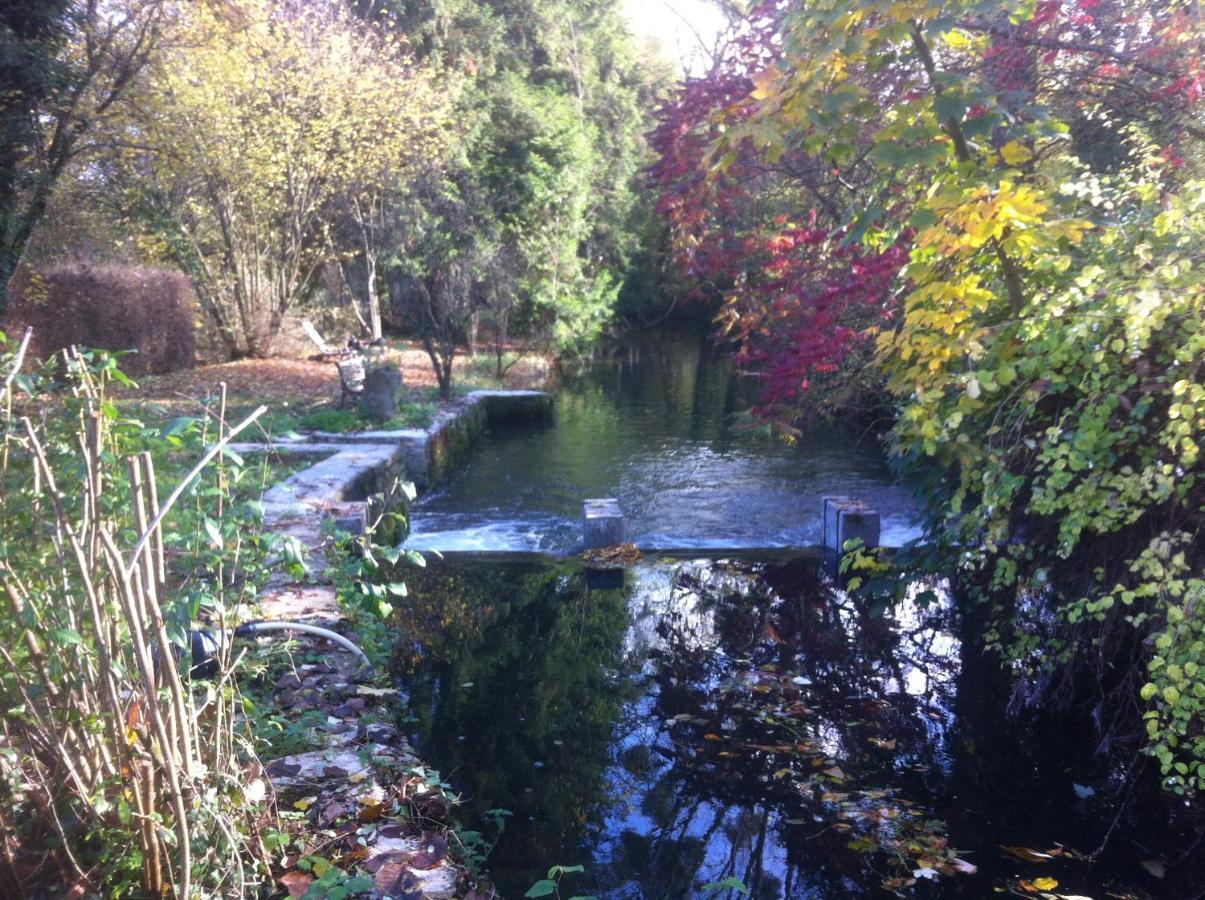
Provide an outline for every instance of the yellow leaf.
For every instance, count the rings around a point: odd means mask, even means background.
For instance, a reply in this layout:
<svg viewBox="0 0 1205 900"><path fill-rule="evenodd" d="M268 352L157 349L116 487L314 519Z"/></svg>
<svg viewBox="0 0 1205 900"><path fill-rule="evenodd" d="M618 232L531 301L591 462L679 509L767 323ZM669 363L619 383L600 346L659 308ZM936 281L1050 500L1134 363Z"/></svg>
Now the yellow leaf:
<svg viewBox="0 0 1205 900"><path fill-rule="evenodd" d="M312 796L308 797L302 798L294 802L293 807L298 810L303 812L307 810L316 802L317 798L316 796Z"/></svg>
<svg viewBox="0 0 1205 900"><path fill-rule="evenodd" d="M1051 854L1023 847L1001 845L1001 849L1013 856L1027 862L1038 863L1045 862L1053 858Z"/></svg>
<svg viewBox="0 0 1205 900"><path fill-rule="evenodd" d="M764 100L773 95L772 87L781 77L782 73L774 63L768 68L756 74L752 78L754 86L752 97L756 100Z"/></svg>
<svg viewBox="0 0 1205 900"><path fill-rule="evenodd" d="M1011 166L1018 165L1027 161L1033 157L1032 151L1018 140L1014 140L1004 145L1001 149L1001 155L1006 163Z"/></svg>
<svg viewBox="0 0 1205 900"><path fill-rule="evenodd" d="M1059 883L1056 879L1046 876L1033 879L1032 884L1040 890L1052 890L1057 887Z"/></svg>

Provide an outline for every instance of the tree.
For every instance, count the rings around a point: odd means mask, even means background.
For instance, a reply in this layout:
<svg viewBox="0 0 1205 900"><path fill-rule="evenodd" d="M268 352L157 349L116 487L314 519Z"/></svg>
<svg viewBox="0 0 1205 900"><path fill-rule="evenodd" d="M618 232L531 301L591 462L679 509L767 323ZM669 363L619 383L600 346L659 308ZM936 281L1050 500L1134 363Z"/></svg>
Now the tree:
<svg viewBox="0 0 1205 900"><path fill-rule="evenodd" d="M157 241L156 251L177 263L190 275L205 309L232 355L268 355L286 314L310 295L321 263L328 257L332 222L338 211L376 205L379 185L407 182L455 136L446 118L453 86L409 61L398 38L353 16L339 3L290 4L276 0L241 0L233 4L200 3L177 7L175 48L156 63L153 80L139 96L138 112L124 136L127 149L120 161L130 207Z"/></svg>
<svg viewBox="0 0 1205 900"><path fill-rule="evenodd" d="M772 265L783 271L826 272L833 253L852 253L846 277L863 281L889 305L890 321L866 329L899 410L891 445L897 462L922 488L938 570L957 576L965 617L981 625L968 647L1002 661L1024 695L1083 712L1094 706L1105 744L1143 743L1169 789L1184 794L1205 785L1205 700L1194 681L1202 663L1202 473L1199 450L1205 418L1202 357L1205 298L1199 276L1205 185L1201 180L1201 49L1196 8L1173 0L1134 5L1091 0L1028 3L808 0L762 11L775 36L764 43L765 61L698 120L723 124L725 133L706 144L715 183L759 157L774 165L799 152L866 198L832 210L840 243L792 242L773 248ZM798 280L756 284L754 324L743 333L744 352L805 352L804 337L839 344L841 320L817 321L823 292ZM862 257L901 250L906 260L881 294ZM791 302L776 319L778 292L785 288Z"/></svg>
<svg viewBox="0 0 1205 900"><path fill-rule="evenodd" d="M415 183L397 209L399 220L405 223L395 238L396 251L387 280L393 304L419 336L430 359L442 399L451 399L456 348L468 332L472 317L478 311L492 260L496 261L497 228L481 186L463 166L452 166L446 171L436 171Z"/></svg>
<svg viewBox="0 0 1205 900"><path fill-rule="evenodd" d="M854 240L874 217L884 194L895 190L894 184L875 185L868 129L848 137L849 166L837 171L804 142L778 142L770 154L744 131L758 111L758 84L773 67L781 30L781 11L773 5L758 8L734 25L706 74L687 78L660 109L651 144L659 156L651 171L658 193L657 210L670 229L674 258L691 300L717 313L721 332L739 347L735 359L740 369L763 385L758 412L787 426L806 409L844 408L881 393L882 379L869 365L874 334L893 320L892 280L907 260L906 241L896 240L875 248ZM899 89L879 78L872 88L888 101Z"/></svg>
<svg viewBox="0 0 1205 900"><path fill-rule="evenodd" d="M641 230L632 227L639 173L645 150L642 138L652 80L638 62L613 2L552 3L547 0L520 0L499 4L457 0L435 5L407 2L358 5L362 12L405 32L429 61L468 72L472 80L462 96L457 118L467 124L462 155L444 177L459 185L474 184L475 222L490 233L491 255L474 257L482 268L469 276L480 285L468 330L481 320L492 333L496 351L509 334L542 341L565 353L580 350L596 337L610 315ZM406 221L397 216L397 235L406 233Z"/></svg>
<svg viewBox="0 0 1205 900"><path fill-rule="evenodd" d="M0 11L0 317L7 309L9 283L39 222L45 214L55 185L76 161L84 159L96 149L96 132L113 114L161 42L164 24L164 4L159 0L128 0L116 8L87 0L46 0L35 3L8 3Z"/></svg>

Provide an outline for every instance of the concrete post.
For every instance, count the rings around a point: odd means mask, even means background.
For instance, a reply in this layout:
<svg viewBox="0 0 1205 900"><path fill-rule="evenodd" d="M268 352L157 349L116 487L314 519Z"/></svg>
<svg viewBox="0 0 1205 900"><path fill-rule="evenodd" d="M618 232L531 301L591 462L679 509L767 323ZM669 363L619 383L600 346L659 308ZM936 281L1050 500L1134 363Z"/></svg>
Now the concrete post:
<svg viewBox="0 0 1205 900"><path fill-rule="evenodd" d="M833 495L822 497L822 536L821 545L827 549L840 548L836 541L839 509L850 503L850 497L843 495Z"/></svg>
<svg viewBox="0 0 1205 900"><path fill-rule="evenodd" d="M880 514L860 501L842 496L823 497L823 544L825 549L840 554L844 552L844 546L847 541L860 538L867 549L878 547L880 539Z"/></svg>
<svg viewBox="0 0 1205 900"><path fill-rule="evenodd" d="M838 549L843 551L847 541L861 539L866 549L878 548L880 540L880 516L878 512L863 505L859 504L840 511L838 522Z"/></svg>
<svg viewBox="0 0 1205 900"><path fill-rule="evenodd" d="M613 498L585 499L583 506L583 544L585 549L596 549L621 544L624 540L624 517L617 500Z"/></svg>

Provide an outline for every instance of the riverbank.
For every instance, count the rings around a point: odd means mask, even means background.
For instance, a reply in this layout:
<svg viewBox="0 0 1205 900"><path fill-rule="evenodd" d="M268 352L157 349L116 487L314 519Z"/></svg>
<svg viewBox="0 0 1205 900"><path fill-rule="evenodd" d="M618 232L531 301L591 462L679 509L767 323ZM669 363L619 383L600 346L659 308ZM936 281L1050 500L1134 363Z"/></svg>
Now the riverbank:
<svg viewBox="0 0 1205 900"><path fill-rule="evenodd" d="M306 358L268 358L201 365L175 373L140 378L136 386L117 390L114 395L122 404L155 418L196 414L206 397L218 396L224 387L232 417L263 402L270 410L258 426L260 431L277 435L291 431L332 430L331 423L344 426L337 430L367 430L372 424L357 417L355 410L339 409L340 379L335 364ZM453 389L457 398L477 389L545 389L552 378L553 358L543 354L529 354L510 365L501 379L495 377L496 361L492 355L457 356ZM423 349L412 342L397 342L384 352L384 358L396 364L403 375L403 386L399 414L406 427L427 427L443 406L429 358Z"/></svg>
<svg viewBox="0 0 1205 900"><path fill-rule="evenodd" d="M378 667L374 674L349 649L324 645L319 655L265 680L264 715L277 721L284 741L266 739L266 774L276 792L280 810L295 810L291 839L309 850L289 857L280 882L295 896L301 896L318 882L324 887L347 885L389 896L404 894L436 900L475 894L474 863L482 853L476 842L455 829L448 815L457 801L435 771L421 761L395 725L407 713L380 665L390 656L390 638L378 616L388 616L389 600L404 594L403 583L373 582L378 558L397 561L398 517L405 514L408 481L427 487L463 458L488 424L545 418L552 404L547 394L529 391L476 391L438 411L428 428L351 435L317 434L280 443L235 445L240 453L269 450L288 456L319 456L320 460L264 493L263 528L289 542L307 563L304 579L277 577L243 616L315 625L348 635ZM355 872L369 872L371 883Z"/></svg>

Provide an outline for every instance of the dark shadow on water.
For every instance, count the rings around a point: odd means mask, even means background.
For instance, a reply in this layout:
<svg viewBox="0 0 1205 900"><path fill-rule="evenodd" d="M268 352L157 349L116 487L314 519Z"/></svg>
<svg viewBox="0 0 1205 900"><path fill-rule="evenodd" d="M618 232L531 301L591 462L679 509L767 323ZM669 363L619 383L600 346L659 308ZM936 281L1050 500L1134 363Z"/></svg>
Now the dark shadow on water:
<svg viewBox="0 0 1205 900"><path fill-rule="evenodd" d="M432 562L425 572L406 571L412 594L397 619L401 638L395 666L415 717L409 727L420 750L466 798L461 819L474 828L498 807L513 813L487 864L504 897L519 897L554 864L586 866L567 893L656 900L736 894L706 887L736 878L756 897L824 898L886 895L984 897L998 889L1030 897L1020 880L1048 877L1059 881L1058 895L1163 897L1122 859L1090 864L1075 854L1098 843L1112 810L1078 798L1072 788L1081 769L1058 740L1036 740L976 698L960 672L960 651L945 604L905 605L893 620L870 615L804 563L645 562L628 571L620 587L591 588L577 564ZM1049 856L1036 862L999 849L1002 843Z"/></svg>

